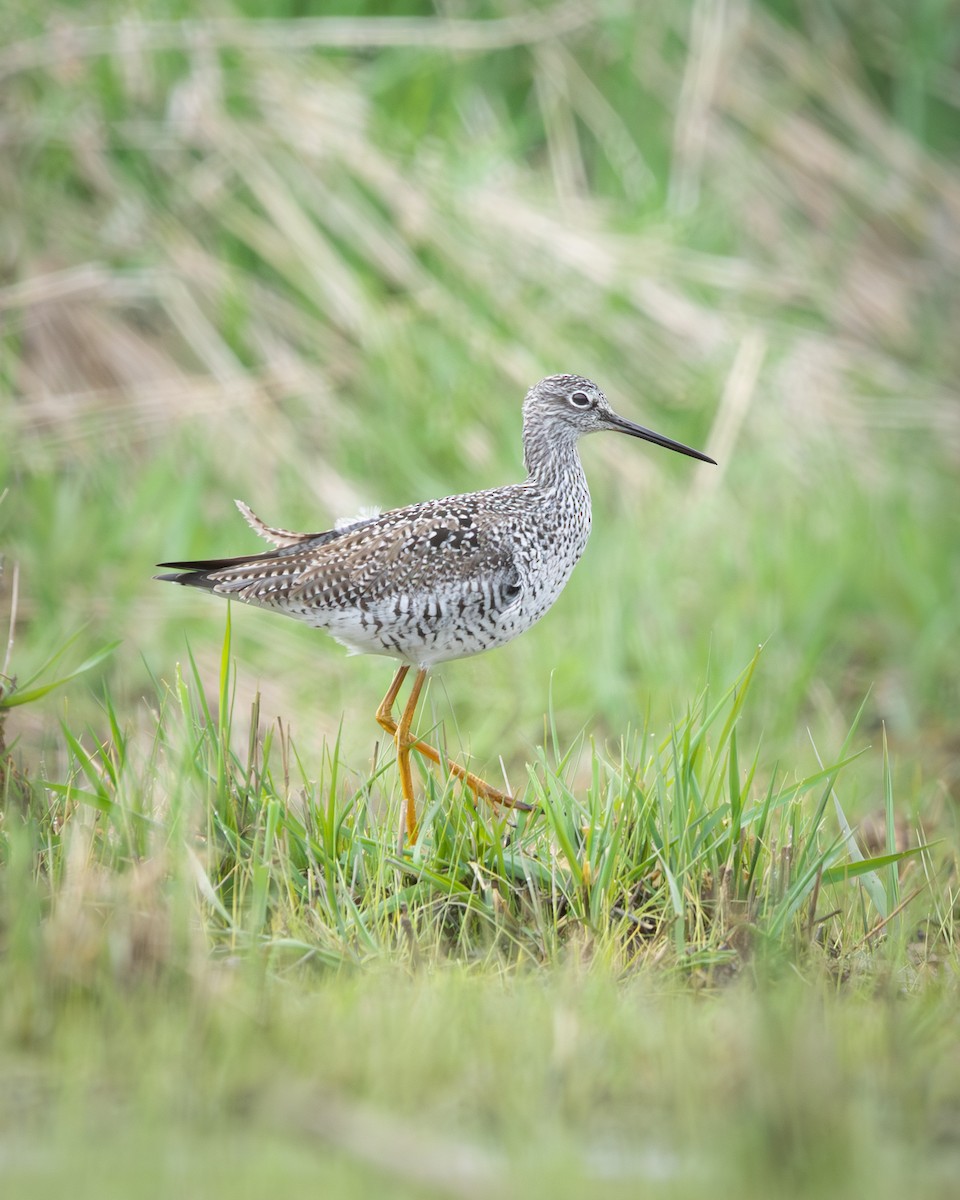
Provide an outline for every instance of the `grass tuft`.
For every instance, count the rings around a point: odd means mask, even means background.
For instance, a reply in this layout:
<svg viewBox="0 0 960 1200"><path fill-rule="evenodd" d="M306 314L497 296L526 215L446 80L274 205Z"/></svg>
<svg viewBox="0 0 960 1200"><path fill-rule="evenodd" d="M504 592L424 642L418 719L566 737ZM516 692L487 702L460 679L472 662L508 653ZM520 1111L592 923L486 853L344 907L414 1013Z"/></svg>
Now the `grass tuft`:
<svg viewBox="0 0 960 1200"><path fill-rule="evenodd" d="M155 698L155 726L132 737L108 697L103 706L108 738L61 726L68 763L64 779L31 784L26 810L6 834L18 848L33 847L36 906L55 927L66 894L73 894L70 920L86 920L95 908L103 946L85 951L95 975L116 953L114 921L134 943L143 936L115 906L139 888L161 896L162 925L172 920L173 895L185 920L183 887L192 893L192 930L167 928L162 942L170 953L199 937L217 959L253 950L277 972L303 962L337 967L399 957L413 964L496 962L498 972L562 963L575 946L626 974L653 962L689 972L739 971L757 955L830 956L842 971L847 954L880 937L900 904L900 876L927 847L863 853L836 797L842 771L852 760L853 729L836 760L797 780L762 766L758 746L742 770L737 730L755 685L760 649L735 682L715 699L706 692L659 738L644 726L625 737L612 753L593 743L537 750L524 795L535 811L515 814L475 806L471 793L423 768L421 840L413 848L398 841L400 811L391 756L365 772L344 761L339 740L326 746L311 771L282 725L263 729L257 697L247 717L237 714L228 610L214 710L195 661ZM155 953L129 941L121 958L124 972L140 961L155 970ZM918 912L924 903L916 890L910 898ZM887 763L882 786L893 794ZM71 954L69 975L81 970Z"/></svg>

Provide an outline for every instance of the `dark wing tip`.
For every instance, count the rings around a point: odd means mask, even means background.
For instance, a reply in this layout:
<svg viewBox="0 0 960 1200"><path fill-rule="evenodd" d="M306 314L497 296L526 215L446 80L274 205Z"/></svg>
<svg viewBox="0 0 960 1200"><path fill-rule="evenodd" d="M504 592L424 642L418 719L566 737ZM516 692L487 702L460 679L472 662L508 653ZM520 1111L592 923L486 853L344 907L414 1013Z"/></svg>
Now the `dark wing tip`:
<svg viewBox="0 0 960 1200"><path fill-rule="evenodd" d="M183 573L168 573L154 576L153 579L159 581L180 582L183 577ZM159 566L163 566L168 564L156 564Z"/></svg>
<svg viewBox="0 0 960 1200"><path fill-rule="evenodd" d="M270 554L203 560L162 562L155 565L159 567L172 568L182 572L203 572L221 569L270 556Z"/></svg>
<svg viewBox="0 0 960 1200"><path fill-rule="evenodd" d="M216 586L216 582L210 578L210 574L231 565L235 564L236 559L224 559L220 560L204 560L189 562L163 562L156 565L160 567L174 568L174 572L153 576L155 580L213 590Z"/></svg>

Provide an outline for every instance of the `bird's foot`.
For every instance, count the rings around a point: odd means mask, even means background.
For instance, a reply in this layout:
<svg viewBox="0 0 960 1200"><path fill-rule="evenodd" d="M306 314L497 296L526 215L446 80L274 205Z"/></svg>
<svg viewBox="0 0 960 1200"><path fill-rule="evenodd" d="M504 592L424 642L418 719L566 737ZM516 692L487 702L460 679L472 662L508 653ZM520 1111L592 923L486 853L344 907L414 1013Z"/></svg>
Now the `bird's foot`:
<svg viewBox="0 0 960 1200"><path fill-rule="evenodd" d="M396 745L401 786L406 806L406 825L411 844L416 841L417 829L409 755L411 749L441 767L460 780L479 798L498 807L512 808L521 811L535 811L535 806L528 804L493 786L441 753L437 748L419 739L410 737L409 730L426 673L423 669L417 673L410 696L398 723L393 716L393 706L409 667L402 666L397 672L389 690L377 710L376 718L381 727L393 737Z"/></svg>

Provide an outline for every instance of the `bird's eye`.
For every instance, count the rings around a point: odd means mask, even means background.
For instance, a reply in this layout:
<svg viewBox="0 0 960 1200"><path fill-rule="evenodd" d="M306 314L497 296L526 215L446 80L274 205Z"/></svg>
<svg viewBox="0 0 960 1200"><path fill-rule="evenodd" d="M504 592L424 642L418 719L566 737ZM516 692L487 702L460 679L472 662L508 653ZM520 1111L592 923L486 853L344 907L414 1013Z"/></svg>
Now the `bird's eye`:
<svg viewBox="0 0 960 1200"><path fill-rule="evenodd" d="M579 408L585 408L590 406L592 402L589 396L585 393L581 391L575 391L570 396L570 400L573 405Z"/></svg>

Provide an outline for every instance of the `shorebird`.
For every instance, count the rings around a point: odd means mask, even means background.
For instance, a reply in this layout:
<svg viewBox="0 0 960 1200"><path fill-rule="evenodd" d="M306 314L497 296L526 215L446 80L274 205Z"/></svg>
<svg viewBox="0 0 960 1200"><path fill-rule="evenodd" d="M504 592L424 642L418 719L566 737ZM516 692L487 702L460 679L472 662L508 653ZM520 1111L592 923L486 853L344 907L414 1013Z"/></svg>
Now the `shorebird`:
<svg viewBox="0 0 960 1200"><path fill-rule="evenodd" d="M236 557L159 564L176 572L157 577L285 614L325 630L353 653L373 653L401 660L375 718L395 741L408 839L416 842L417 820L409 752L413 751L448 770L476 795L493 804L530 809L411 734L411 727L427 672L437 664L501 646L533 626L556 601L586 545L591 526L591 501L577 446L581 436L605 430L626 434L712 464L711 457L617 415L596 383L575 375L552 375L529 389L523 404L523 458L528 477L520 483L425 502L340 522L330 531L299 533L266 525L241 501L235 502L252 529L275 547L270 552ZM392 710L409 668L417 668L411 691L398 722Z"/></svg>

